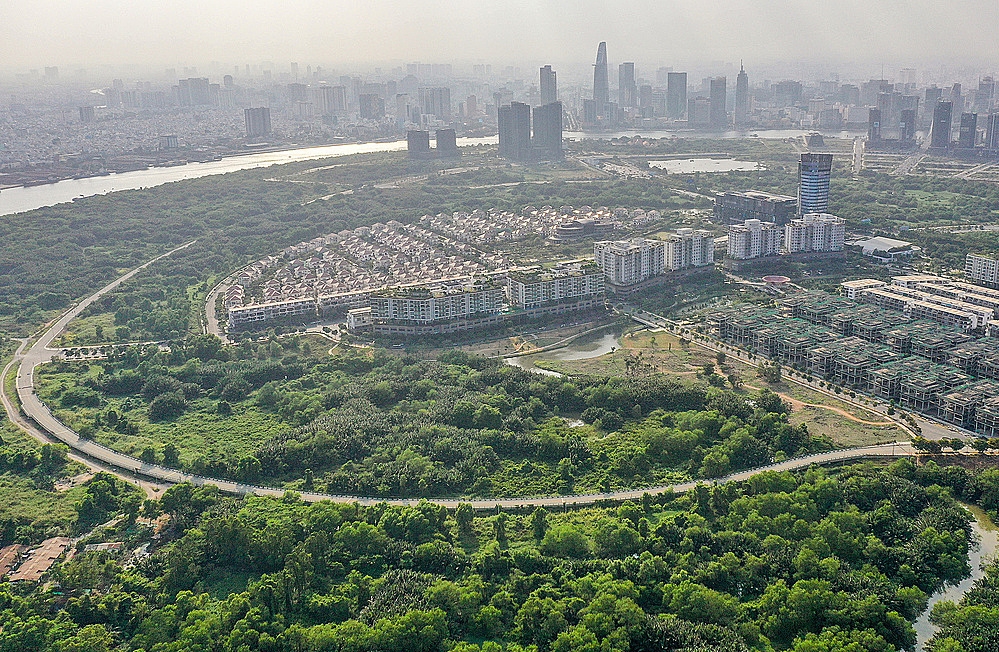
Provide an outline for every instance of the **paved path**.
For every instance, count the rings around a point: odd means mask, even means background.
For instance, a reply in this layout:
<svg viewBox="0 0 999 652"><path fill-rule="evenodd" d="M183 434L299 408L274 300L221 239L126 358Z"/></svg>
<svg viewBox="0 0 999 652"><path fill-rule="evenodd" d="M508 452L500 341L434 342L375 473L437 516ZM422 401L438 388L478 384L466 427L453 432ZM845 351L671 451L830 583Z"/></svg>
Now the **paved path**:
<svg viewBox="0 0 999 652"><path fill-rule="evenodd" d="M215 485L225 492L240 495L258 495L283 496L284 490L195 475L159 465L147 463L82 437L55 418L34 392L34 373L37 366L50 361L58 352L49 346L68 323L96 300L156 261L194 243L188 243L148 262L109 284L65 313L23 354L17 376L17 391L24 411L42 431L68 445L78 453L100 464L89 462L91 467L100 468L104 465L162 483L154 486L184 482L190 482L196 485ZM466 501L476 509L532 507L574 507L592 505L603 501L616 502L640 499L645 494L679 493L689 491L700 483L720 483L744 480L766 471L787 471L806 468L814 464L827 464L869 458L889 458L916 455L909 443L896 443L819 453L732 474L721 478L608 493L564 496L465 500L454 498L429 498L429 502L453 508ZM333 495L307 492L302 494L303 500L313 502L325 500L372 505L383 502L395 505L417 505L421 499L388 499L358 496ZM13 417L16 411L4 395L4 403Z"/></svg>

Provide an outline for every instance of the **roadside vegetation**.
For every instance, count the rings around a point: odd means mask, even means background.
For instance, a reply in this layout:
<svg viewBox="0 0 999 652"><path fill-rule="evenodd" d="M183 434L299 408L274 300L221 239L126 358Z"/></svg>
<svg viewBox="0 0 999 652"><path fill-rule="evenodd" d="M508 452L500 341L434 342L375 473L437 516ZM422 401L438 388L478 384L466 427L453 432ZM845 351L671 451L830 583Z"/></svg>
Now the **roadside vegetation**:
<svg viewBox="0 0 999 652"><path fill-rule="evenodd" d="M133 524L130 503L120 507L121 521L87 541L121 540L122 551L82 552L50 573L59 588L28 593L0 584L0 648L7 650L141 650L314 652L343 651L559 652L598 651L744 652L849 650L881 652L912 648L916 636L910 623L925 608L927 596L946 582L966 577L971 517L953 496L994 506L995 474L974 476L959 467L920 467L904 460L887 467L867 465L792 474L771 472L738 484L701 487L687 495L569 512L534 510L477 515L466 505L450 512L426 503L410 507L307 504L291 493L282 498L226 498L210 487L175 486L141 509L141 518L166 517L170 524L157 539ZM960 617L950 612L947 636L983 636L994 629L961 630ZM135 558L133 547L152 541L151 556Z"/></svg>
<svg viewBox="0 0 999 652"><path fill-rule="evenodd" d="M514 496L606 491L700 478L712 478L779 459L831 448L833 443L789 422L790 407L771 391L740 393L695 378L685 379L635 368L622 376L598 375L563 378L541 376L492 360L450 350L429 361L372 349L339 348L330 356L327 339L286 337L222 348L217 339L203 335L166 351L154 346L116 348L108 360L80 362L57 361L39 369L40 395L63 422L86 436L139 457L196 472L250 482L285 483L287 487L340 494L382 496Z"/></svg>

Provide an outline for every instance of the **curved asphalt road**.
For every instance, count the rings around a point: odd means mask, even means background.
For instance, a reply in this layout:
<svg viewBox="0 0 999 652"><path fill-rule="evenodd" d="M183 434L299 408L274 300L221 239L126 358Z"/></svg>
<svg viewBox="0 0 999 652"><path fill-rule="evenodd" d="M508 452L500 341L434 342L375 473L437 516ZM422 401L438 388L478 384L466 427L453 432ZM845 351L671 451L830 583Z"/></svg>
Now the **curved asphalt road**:
<svg viewBox="0 0 999 652"><path fill-rule="evenodd" d="M258 495L281 496L286 492L282 489L264 487L196 475L139 460L82 437L55 418L34 392L34 371L37 366L50 361L59 351L48 348L69 322L99 298L156 261L191 245L193 241L160 256L129 272L78 304L57 320L24 354L17 375L17 390L24 412L45 431L85 456L129 473L166 483L190 482L196 485L213 485L225 492L240 495ZM616 502L641 499L644 494L680 493L689 491L699 484L713 484L745 480L765 471L788 471L805 468L814 464L828 464L866 458L913 457L916 453L908 443L896 443L840 450L810 455L736 473L720 478L640 489L599 494L525 498L464 500L453 498L430 498L426 501L453 509L465 501L478 510L527 507L582 507L605 501ZM303 500L313 502L325 500L372 505L382 502L410 506L418 504L421 499L391 499L323 494L306 492L301 494Z"/></svg>

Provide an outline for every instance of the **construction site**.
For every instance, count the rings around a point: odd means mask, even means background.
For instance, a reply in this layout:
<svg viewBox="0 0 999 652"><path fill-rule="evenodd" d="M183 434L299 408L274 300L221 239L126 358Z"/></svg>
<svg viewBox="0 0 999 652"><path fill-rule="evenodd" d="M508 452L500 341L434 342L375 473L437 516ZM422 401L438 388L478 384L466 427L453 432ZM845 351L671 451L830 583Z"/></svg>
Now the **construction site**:
<svg viewBox="0 0 999 652"><path fill-rule="evenodd" d="M740 304L711 310L703 313L710 330L720 339L763 358L767 358L845 389L866 393L905 408L989 437L999 436L999 340L987 335L988 329L968 330L965 324L933 321L896 309L856 301L823 292L810 291L787 295L772 305Z"/></svg>

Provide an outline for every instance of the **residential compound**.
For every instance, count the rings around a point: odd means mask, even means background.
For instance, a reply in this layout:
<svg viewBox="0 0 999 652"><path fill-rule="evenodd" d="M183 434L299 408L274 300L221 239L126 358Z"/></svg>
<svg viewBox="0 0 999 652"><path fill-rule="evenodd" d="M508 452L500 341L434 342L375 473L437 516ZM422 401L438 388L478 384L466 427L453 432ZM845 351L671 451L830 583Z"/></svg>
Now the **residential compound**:
<svg viewBox="0 0 999 652"><path fill-rule="evenodd" d="M937 277L910 276L894 278L890 284L870 279L843 282L844 298L820 292L802 292L784 297L776 308L745 304L710 311L706 316L709 326L723 340L842 387L866 393L990 437L999 436L999 348L994 337L999 304L999 294ZM952 320L952 310L964 313L963 320Z"/></svg>
<svg viewBox="0 0 999 652"><path fill-rule="evenodd" d="M966 262L965 273L967 278L974 283L981 284L993 288L999 287L999 258L993 255L992 256L980 254L969 253L966 257Z"/></svg>
<svg viewBox="0 0 999 652"><path fill-rule="evenodd" d="M664 240L639 238L619 241L599 241L594 244L594 259L606 278L609 290L617 294L628 293L663 280L664 275L685 270L710 267L714 264L714 239L711 232L686 228L671 234Z"/></svg>
<svg viewBox="0 0 999 652"><path fill-rule="evenodd" d="M842 252L844 248L845 232L845 220L827 213L806 213L799 218L791 220L784 228L784 250L789 254L817 252Z"/></svg>
<svg viewBox="0 0 999 652"><path fill-rule="evenodd" d="M600 267L591 262L573 261L552 265L519 266L495 247L526 241L562 241L567 231L592 222L602 226L592 233L605 233L624 226L643 226L661 218L657 211L562 206L558 208L528 206L520 213L481 210L424 216L412 225L393 221L333 233L298 244L238 271L223 295L230 331L281 319L303 321L351 312L355 324L371 325L376 331L396 333L441 332L478 326L499 319L500 313L513 317L596 308L603 305L605 275ZM706 257L711 262L710 234L697 235L689 229L661 244L670 251L670 264L685 267ZM695 239L707 238L707 244L693 245ZM657 274L663 273L661 261Z"/></svg>
<svg viewBox="0 0 999 652"><path fill-rule="evenodd" d="M780 254L782 232L775 222L764 222L758 219L750 219L741 224L729 226L728 245L728 258L737 261L750 260Z"/></svg>
<svg viewBox="0 0 999 652"><path fill-rule="evenodd" d="M561 263L549 268L522 269L510 272L508 279L507 292L511 306L518 310L539 314L546 312L563 312L570 310L593 308L603 303L605 284L604 275L600 267L592 262L573 261L566 263Z"/></svg>
<svg viewBox="0 0 999 652"><path fill-rule="evenodd" d="M755 260L771 256L786 255L798 256L815 254L842 255L845 237L845 220L826 213L806 213L800 217L792 219L782 227L774 222L765 222L758 219L749 219L742 224L729 225L727 267L738 270Z"/></svg>

